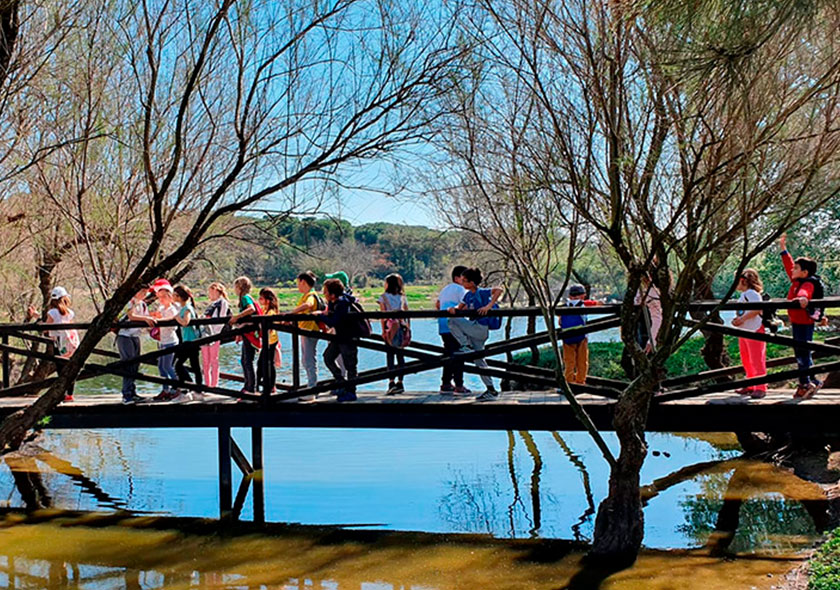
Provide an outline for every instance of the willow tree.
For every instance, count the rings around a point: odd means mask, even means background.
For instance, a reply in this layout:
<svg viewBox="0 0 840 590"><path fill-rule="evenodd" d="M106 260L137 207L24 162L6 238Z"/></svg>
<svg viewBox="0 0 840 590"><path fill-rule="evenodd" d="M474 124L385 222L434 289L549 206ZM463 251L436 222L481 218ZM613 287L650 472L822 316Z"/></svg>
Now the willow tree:
<svg viewBox="0 0 840 590"><path fill-rule="evenodd" d="M111 198L123 199L145 218L144 239L86 332L78 350L46 392L29 407L5 419L0 428L0 445L7 450L20 442L28 429L59 403L95 347L134 292L137 284L165 275L212 236L223 218L263 202L286 212L302 208L321 182L340 179L344 167L382 156L423 138L433 113L426 108L457 76L454 66L464 47L451 38L451 15L441 6L416 7L386 0L349 0L273 2L265 0L200 2L192 0L137 2L101 0L84 4L83 26L74 33L87 36L88 50L102 55L103 67L94 62L63 75L82 76L82 81L63 79L61 67L39 82L46 87L62 83L81 91L58 96L59 108L79 117L89 136L73 145L75 162L98 161L105 167L112 158L96 158L102 149L123 156L113 173L140 179L128 189L111 187L107 167L97 174L77 174L85 184L66 187L75 206L71 225L82 241L89 238L90 215L102 214L100 204ZM31 85L30 108L44 95ZM95 263L97 246L91 244L89 264ZM112 106L101 108L92 97Z"/></svg>
<svg viewBox="0 0 840 590"><path fill-rule="evenodd" d="M706 3L559 2L485 1L464 26L478 39L493 68L509 71L529 90L537 105L528 122L532 130L519 156L533 186L564 210L569 207L611 247L627 273L627 286L621 312L621 338L638 371L615 404L614 426L622 449L610 472L609 492L599 508L591 554L618 563L634 560L643 539L643 518L638 479L647 451L645 429L650 403L663 378L665 360L693 333L682 328L690 300L730 254L740 258L739 271L792 224L837 196L840 178L837 162L840 141L838 7L789 1L714 6L714 15ZM661 302L663 322L652 351L644 350L635 338L642 316L634 301L655 291ZM509 99L504 93L495 93L496 103Z"/></svg>

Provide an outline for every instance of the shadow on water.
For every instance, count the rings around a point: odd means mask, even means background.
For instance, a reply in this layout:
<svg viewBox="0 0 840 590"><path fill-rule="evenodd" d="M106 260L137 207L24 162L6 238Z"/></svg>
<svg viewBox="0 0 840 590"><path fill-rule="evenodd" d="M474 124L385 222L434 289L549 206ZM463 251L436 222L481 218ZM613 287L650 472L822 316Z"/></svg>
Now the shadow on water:
<svg viewBox="0 0 840 590"><path fill-rule="evenodd" d="M350 529L345 526L311 526L155 515L125 509L129 503L107 492L78 466L40 447L4 457L26 512L0 508L0 588L19 586L58 588L78 587L109 588L205 587L210 588L304 587L343 588L476 588L480 587L588 590L629 590L679 588L691 589L770 588L756 582L781 573L793 566L799 544L763 544L768 537L791 535L806 538L828 526L828 503L820 488L772 465L739 459L704 461L688 465L656 479L641 490L646 505L665 492L684 484L699 485L699 493L682 500L685 533L697 541L698 550L644 551L630 569L608 568L582 559L587 549L580 529L595 512L595 499L586 465L557 432L551 436L580 475L587 508L572 527L576 541L537 538L543 521L544 458L531 432L507 433L507 471L511 488L491 491L506 502L492 502L483 487L463 479L445 499L463 523L483 522L483 534L408 532ZM61 510L44 470L52 470L109 513ZM500 539L493 537L494 523L505 509L511 537L515 537L517 512L527 518L529 539ZM516 465L517 433L532 463L527 507ZM234 507L239 516L253 480L244 478ZM775 551L765 554L754 550L768 545Z"/></svg>

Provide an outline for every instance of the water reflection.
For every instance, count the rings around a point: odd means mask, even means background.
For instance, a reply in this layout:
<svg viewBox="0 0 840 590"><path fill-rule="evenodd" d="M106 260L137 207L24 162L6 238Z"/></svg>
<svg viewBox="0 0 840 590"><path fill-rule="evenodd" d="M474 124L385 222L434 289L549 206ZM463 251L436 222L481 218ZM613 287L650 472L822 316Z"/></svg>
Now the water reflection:
<svg viewBox="0 0 840 590"><path fill-rule="evenodd" d="M581 567L582 545L562 541L500 540L477 536L382 532L340 531L301 527L237 527L224 529L202 520L156 517L140 519L88 514L55 512L32 515L25 519L8 513L0 522L0 588L93 589L131 588L284 589L437 589L441 590L478 588L517 589L599 588L582 582L591 574ZM792 556L717 558L704 551L644 552L633 568L601 577L600 587L611 590L663 590L674 587L689 590L735 590L751 588L766 590L792 565Z"/></svg>
<svg viewBox="0 0 840 590"><path fill-rule="evenodd" d="M572 538L583 542L591 538L595 507L606 492L607 470L597 451L581 433L511 432L346 431L324 430L266 431L266 467L264 480L236 477L235 517L251 521L255 483L265 487L265 516L268 521L452 533L478 533L510 538ZM213 431L155 431L105 431L47 434L39 447L5 457L0 473L0 495L12 507L126 511L141 516L149 513L218 518L218 486ZM829 523L825 497L819 487L765 464L741 460L731 451L718 451L707 442L667 435L652 435L651 445L670 454L650 458L643 472L647 546L664 548L705 547L720 553L796 549L811 542Z"/></svg>

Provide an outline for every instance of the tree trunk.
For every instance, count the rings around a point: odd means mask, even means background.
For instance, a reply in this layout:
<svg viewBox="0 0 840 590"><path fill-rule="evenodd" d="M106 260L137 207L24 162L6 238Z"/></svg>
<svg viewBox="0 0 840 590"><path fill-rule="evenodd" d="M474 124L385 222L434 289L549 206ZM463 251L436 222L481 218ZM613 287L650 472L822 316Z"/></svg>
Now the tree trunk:
<svg viewBox="0 0 840 590"><path fill-rule="evenodd" d="M713 332L700 330L705 340L701 353L705 363L710 369L718 369L730 366L731 360L726 349L724 335ZM701 300L709 300L715 298L712 286L714 277L707 276L700 268L694 270L695 285L694 298ZM712 323L723 323L720 313L716 312L709 316ZM704 317L704 313L692 313L692 318L698 320Z"/></svg>
<svg viewBox="0 0 840 590"><path fill-rule="evenodd" d="M0 425L0 454L18 448L23 441L28 431L35 427L38 423L63 401L66 392L73 383L96 346L109 331L112 324L133 294L134 283L126 283L120 287L105 305L102 312L93 319L90 326L75 353L64 366L52 386L29 406L6 417Z"/></svg>
<svg viewBox="0 0 840 590"><path fill-rule="evenodd" d="M600 504L595 523L593 542L588 558L614 565L629 565L635 561L643 539L644 524L640 491L640 472L647 453L645 430L649 406L655 384L652 378L638 378L618 400L613 421L621 446L621 452L615 465L611 468L608 495Z"/></svg>

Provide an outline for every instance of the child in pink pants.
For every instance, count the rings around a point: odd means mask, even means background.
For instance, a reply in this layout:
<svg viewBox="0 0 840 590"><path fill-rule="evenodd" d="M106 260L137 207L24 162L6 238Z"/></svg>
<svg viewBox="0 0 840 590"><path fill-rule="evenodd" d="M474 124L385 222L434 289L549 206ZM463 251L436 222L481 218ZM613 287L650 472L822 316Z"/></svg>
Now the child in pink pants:
<svg viewBox="0 0 840 590"><path fill-rule="evenodd" d="M748 379L766 375L766 343L748 338L739 338L739 348L742 364ZM756 302L762 300L761 293L763 289L763 285L756 270L749 268L744 270L739 279L737 289L741 294L738 302ZM743 311L739 310L737 316L732 320L732 325L740 329L764 334L764 327L762 321L761 310L753 310ZM748 387L738 390L740 394L749 395L753 398L761 398L765 396L767 388L766 384L761 384Z"/></svg>

